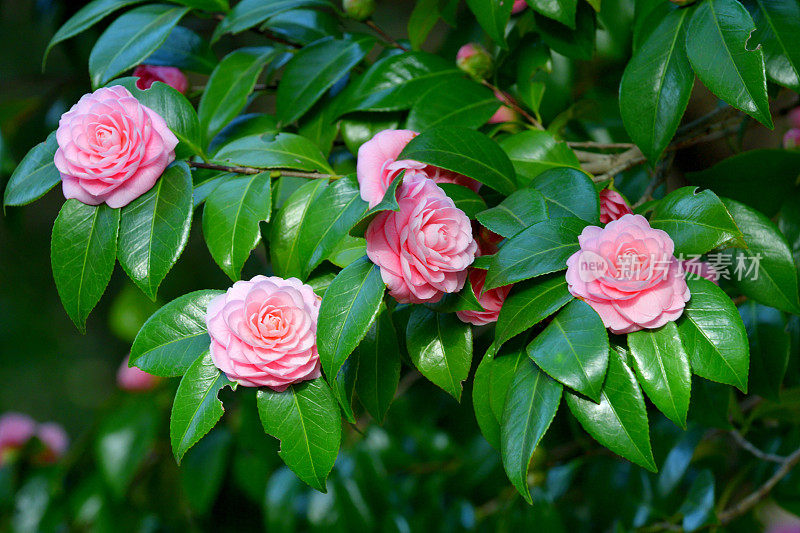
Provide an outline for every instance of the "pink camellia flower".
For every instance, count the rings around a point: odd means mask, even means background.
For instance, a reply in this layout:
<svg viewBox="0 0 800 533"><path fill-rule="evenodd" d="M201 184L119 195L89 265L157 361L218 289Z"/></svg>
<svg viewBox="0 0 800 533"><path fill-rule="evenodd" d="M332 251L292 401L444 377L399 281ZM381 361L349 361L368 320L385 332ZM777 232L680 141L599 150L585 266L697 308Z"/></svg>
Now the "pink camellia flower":
<svg viewBox="0 0 800 533"><path fill-rule="evenodd" d="M41 462L51 463L56 461L63 456L68 447L69 439L64 429L58 423L48 422L39 425L36 431L36 435L43 445L45 449L43 453L36 458Z"/></svg>
<svg viewBox="0 0 800 533"><path fill-rule="evenodd" d="M566 278L570 293L589 304L600 316L605 326L614 333L621 334L648 328L656 328L679 318L690 295L683 272L674 254L674 243L666 232L652 228L642 215L627 214L603 228L588 225L579 237L580 249L568 259Z"/></svg>
<svg viewBox="0 0 800 533"><path fill-rule="evenodd" d="M800 129L796 128L792 128L786 132L783 138L783 148L793 150L800 148Z"/></svg>
<svg viewBox="0 0 800 533"><path fill-rule="evenodd" d="M28 416L20 413L10 412L0 417L0 465L3 461L2 459L5 452L23 447L35 433L36 429L36 422Z"/></svg>
<svg viewBox="0 0 800 533"><path fill-rule="evenodd" d="M633 213L630 207L622 196L618 192L608 189L604 189L599 192L600 212L600 223L607 224L612 221L620 218L624 215Z"/></svg>
<svg viewBox="0 0 800 533"><path fill-rule="evenodd" d="M487 271L480 269L471 269L468 279L477 298L484 311L457 311L457 316L461 321L478 326L496 322L503 304L513 285L508 285L484 291L483 289Z"/></svg>
<svg viewBox="0 0 800 533"><path fill-rule="evenodd" d="M685 274L686 278L691 279L704 278L718 285L719 273L713 265L698 258L693 258L688 260L680 261L680 267Z"/></svg>
<svg viewBox="0 0 800 533"><path fill-rule="evenodd" d="M318 378L321 374L316 341L317 323L321 299L314 293L313 289L296 278L267 277L259 275L248 281L238 281L224 294L217 296L209 305L205 320L211 337L211 356L214 363L231 380L245 386L267 386L280 393L291 384Z"/></svg>
<svg viewBox="0 0 800 533"><path fill-rule="evenodd" d="M796 107L790 111L788 115L789 121L792 128L800 128L800 107Z"/></svg>
<svg viewBox="0 0 800 533"><path fill-rule="evenodd" d="M64 195L67 199L74 198L90 206L105 203L114 208L122 207L149 190L155 183L169 163L175 159L174 149L179 142L161 116L138 102L124 86L112 86L83 96L60 120L56 135L58 147L53 160L61 176Z"/></svg>
<svg viewBox="0 0 800 533"><path fill-rule="evenodd" d="M526 0L515 0L512 7L512 14L516 14L524 10L527 6Z"/></svg>
<svg viewBox="0 0 800 533"><path fill-rule="evenodd" d="M385 211L378 214L368 227L365 235L367 243L366 251L370 260L380 267L380 273L392 296L400 303L438 302L444 293L458 292L463 286L467 276L467 267L473 262L478 245L473 238L469 219L433 181L418 174L405 175L396 192L400 211Z"/></svg>
<svg viewBox="0 0 800 533"><path fill-rule="evenodd" d="M126 356L118 369L116 378L118 387L123 390L131 392L147 391L153 389L159 383L160 379L156 376L154 376L135 367L129 367L129 356Z"/></svg>
<svg viewBox="0 0 800 533"><path fill-rule="evenodd" d="M383 130L361 146L358 151L357 166L357 177L362 199L369 203L370 208L375 207L381 201L391 182L400 172L405 171L405 176L417 175L430 178L437 183L453 183L465 186L477 192L481 186L480 182L454 172L411 160L396 160L409 141L419 133L409 130Z"/></svg>
<svg viewBox="0 0 800 533"><path fill-rule="evenodd" d="M167 66L145 65L140 65L133 71L133 76L139 78L136 82L136 86L140 89L145 90L150 88L155 82L160 81L170 86L179 92L185 94L188 88L188 80L181 70L175 67Z"/></svg>

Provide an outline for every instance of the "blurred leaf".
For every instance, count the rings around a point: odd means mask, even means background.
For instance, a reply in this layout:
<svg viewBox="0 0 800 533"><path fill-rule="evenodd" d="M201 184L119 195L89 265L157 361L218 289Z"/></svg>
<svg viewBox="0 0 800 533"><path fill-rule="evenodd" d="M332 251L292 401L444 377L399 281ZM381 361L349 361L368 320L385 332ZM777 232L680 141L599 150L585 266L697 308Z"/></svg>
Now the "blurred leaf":
<svg viewBox="0 0 800 533"><path fill-rule="evenodd" d="M272 16L294 9L304 7L332 7L332 3L328 0L241 0L228 14L215 30L212 42L217 40L226 33L239 33L260 24Z"/></svg>
<svg viewBox="0 0 800 533"><path fill-rule="evenodd" d="M334 173L319 148L306 138L290 133L266 133L259 135L253 135L237 139L221 147L214 156L214 160L223 163L248 166L259 168L285 168L330 173Z"/></svg>
<svg viewBox="0 0 800 533"><path fill-rule="evenodd" d="M477 219L484 227L501 236L509 238L530 226L548 218L547 208L544 195L536 189L519 189L503 200L500 204L485 211L478 213Z"/></svg>
<svg viewBox="0 0 800 533"><path fill-rule="evenodd" d="M422 306L414 306L406 331L406 341L410 358L422 375L459 401L462 393L462 383L468 376L472 358L472 331L470 325L460 321L454 314L437 313Z"/></svg>
<svg viewBox="0 0 800 533"><path fill-rule="evenodd" d="M401 365L398 339L388 310L383 308L364 338L356 348L359 363L356 381L356 389L360 402L371 416L379 423L383 422L393 399L399 383Z"/></svg>
<svg viewBox="0 0 800 533"><path fill-rule="evenodd" d="M475 219L478 213L486 210L486 203L480 195L468 187L459 184L449 183L439 183L438 185L455 204L455 206L471 219Z"/></svg>
<svg viewBox="0 0 800 533"><path fill-rule="evenodd" d="M297 531L297 525L298 513L289 512L301 497L306 488L298 478L285 466L273 472L268 481L267 485L263 511L265 524L267 531L283 532L287 533Z"/></svg>
<svg viewBox="0 0 800 533"><path fill-rule="evenodd" d="M118 232L120 219L120 210L111 208L104 204L97 206L90 206L71 198L64 203L54 223L51 244L51 264L56 287L65 310L80 331L85 332L86 319L103 294L113 271L116 257Z"/></svg>
<svg viewBox="0 0 800 533"><path fill-rule="evenodd" d="M411 45L414 50L419 50L440 17L440 10L439 6L442 0L418 0L412 11L408 22L407 31Z"/></svg>
<svg viewBox="0 0 800 533"><path fill-rule="evenodd" d="M754 43L759 43L763 50L766 63L766 72L772 80L795 91L800 91L800 50L791 44L797 42L800 37L800 5L794 2L785 2L773 0L745 0L744 4L752 16L756 29L750 36Z"/></svg>
<svg viewBox="0 0 800 533"><path fill-rule="evenodd" d="M192 508L202 514L208 513L221 488L229 458L233 439L231 433L225 428L219 427L213 430L184 456L180 470L181 484Z"/></svg>
<svg viewBox="0 0 800 533"><path fill-rule="evenodd" d="M158 287L181 254L188 240L192 217L192 184L189 170L185 163L181 162L169 167L156 182L152 189L136 199L121 210L117 256L122 267L138 287L154 301Z"/></svg>
<svg viewBox="0 0 800 533"><path fill-rule="evenodd" d="M341 440L341 422L338 405L330 389L322 378L289 386L284 392L276 392L268 388L259 390L257 398L259 413L265 432L275 437L281 441L280 457L299 478L321 492L326 492L326 480L336 460Z"/></svg>
<svg viewBox="0 0 800 533"><path fill-rule="evenodd" d="M684 516L682 524L684 530L688 532L695 531L703 526L717 523L716 513L714 509L714 478L713 474L710 470L704 469L695 479L688 492L686 499L680 507L679 512Z"/></svg>
<svg viewBox="0 0 800 533"><path fill-rule="evenodd" d="M701 3L693 14L687 30L686 49L689 60L698 76L705 86L727 103L745 112L772 130L773 125L769 109L763 52L760 47L747 48L747 44L756 26L745 8L737 0L709 0Z"/></svg>
<svg viewBox="0 0 800 533"><path fill-rule="evenodd" d="M559 141L549 132L537 130L528 130L523 132L509 136L503 139L500 144L511 160L517 173L517 179L520 185L529 185L531 181L545 171L555 167L572 167L576 169L580 169L580 162L575 154L566 143Z"/></svg>
<svg viewBox="0 0 800 533"><path fill-rule="evenodd" d="M536 22L536 27L543 41L552 49L561 54L573 59L584 60L591 60L594 54L596 26L596 15L594 11L587 3L579 2L576 12L575 23L575 30L556 21L537 13L535 18Z"/></svg>
<svg viewBox="0 0 800 533"><path fill-rule="evenodd" d="M485 124L497 110L500 106L500 102L490 90L471 80L463 78L458 78L450 80L445 80L430 88L418 98L411 109L407 123L407 128L418 131L423 131L440 126L462 126L468 128L477 128Z"/></svg>
<svg viewBox="0 0 800 533"><path fill-rule="evenodd" d="M599 200L598 193L591 180L583 171L571 168L560 167L547 170L541 173L529 185L543 194L546 200L549 217L576 217L588 222L599 223Z"/></svg>
<svg viewBox="0 0 800 533"><path fill-rule="evenodd" d="M218 61L207 42L192 30L182 26L175 26L163 44L142 62L147 65L168 66L174 67L204 74L210 74L216 66Z"/></svg>
<svg viewBox="0 0 800 533"><path fill-rule="evenodd" d="M505 32L506 26L510 18L513 5L513 1L493 0L465 0L468 6L483 29L492 40L502 49L509 49L506 41Z"/></svg>
<svg viewBox="0 0 800 533"><path fill-rule="evenodd" d="M208 11L222 11L224 12L229 10L228 0L171 0L192 8Z"/></svg>
<svg viewBox="0 0 800 533"><path fill-rule="evenodd" d="M154 313L141 328L131 348L130 366L135 366L153 375L164 377L182 376L187 370L208 348L210 343L205 320L208 304L224 291L216 290L201 290L186 294L170 302Z"/></svg>
<svg viewBox="0 0 800 533"><path fill-rule="evenodd" d="M658 476L658 480L657 484L659 492L662 496L667 496L676 488L685 475L690 464L695 451L702 437L703 433L700 429L696 428L691 429L681 434L678 441L675 445L668 453Z"/></svg>
<svg viewBox="0 0 800 533"><path fill-rule="evenodd" d="M535 11L543 15L559 22L574 30L575 28L575 18L578 0L527 0L528 5ZM596 11L599 9L592 4Z"/></svg>
<svg viewBox="0 0 800 533"><path fill-rule="evenodd" d="M739 312L746 328L750 351L750 374L751 392L773 400L778 400L782 383L785 375L790 354L790 338L786 328L786 321L781 312L775 309L758 304L752 301L748 301L739 306Z"/></svg>
<svg viewBox="0 0 800 533"><path fill-rule="evenodd" d="M89 69L93 85L96 89L121 73L140 64L157 49L161 46L172 30L189 9L165 4L149 4L129 11L114 20L96 42L89 58Z"/></svg>
<svg viewBox="0 0 800 533"><path fill-rule="evenodd" d="M299 252L299 237L302 227L313 211L311 208L315 201L324 191L327 186L326 180L310 180L305 183L290 196L279 210L271 224L269 243L270 247L271 264L275 274L284 277L296 277L301 275L302 267Z"/></svg>
<svg viewBox="0 0 800 533"><path fill-rule="evenodd" d="M269 171L254 175L231 177L223 181L209 196L205 203L203 214L203 234L210 253L222 270L234 281L240 280L242 267L261 238L259 226L260 222L268 222L271 214L271 184Z"/></svg>
<svg viewBox="0 0 800 533"><path fill-rule="evenodd" d="M47 139L32 148L14 170L5 187L4 198L4 206L17 206L26 205L40 198L61 181L60 172L55 168L54 157L57 147L56 133L52 132L48 135Z"/></svg>
<svg viewBox="0 0 800 533"><path fill-rule="evenodd" d="M338 20L334 15L326 11L311 9L292 9L269 18L265 25L271 32L285 37L291 41L306 45L328 36L341 36Z"/></svg>
<svg viewBox="0 0 800 533"><path fill-rule="evenodd" d="M693 378L692 393L689 416L689 420L705 426L728 430L733 428L730 422L728 413L732 389L726 385L700 378Z"/></svg>

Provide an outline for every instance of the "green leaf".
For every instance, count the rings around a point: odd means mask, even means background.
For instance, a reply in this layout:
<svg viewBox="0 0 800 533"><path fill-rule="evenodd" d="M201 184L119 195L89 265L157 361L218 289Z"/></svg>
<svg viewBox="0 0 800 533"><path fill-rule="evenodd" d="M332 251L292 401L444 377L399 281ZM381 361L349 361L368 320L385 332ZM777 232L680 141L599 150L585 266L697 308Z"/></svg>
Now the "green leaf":
<svg viewBox="0 0 800 533"><path fill-rule="evenodd" d="M475 219L478 213L486 210L486 204L482 197L471 189L462 185L451 183L439 183L438 185L454 202L457 208L464 212L470 219Z"/></svg>
<svg viewBox="0 0 800 533"><path fill-rule="evenodd" d="M745 393L747 392L749 360L749 350L744 325L734 304L724 292L710 281L703 279L687 279L691 297L685 308L683 316L677 322L678 330L683 344L690 358L691 368L694 373L707 379L735 386Z"/></svg>
<svg viewBox="0 0 800 533"><path fill-rule="evenodd" d="M511 160L516 171L518 184L528 186L532 180L548 169L559 167L570 167L580 169L580 163L576 155L565 142L559 141L549 132L542 130L528 130L523 132L509 136L503 139L500 144Z"/></svg>
<svg viewBox="0 0 800 533"><path fill-rule="evenodd" d="M117 254L120 264L129 276L144 293L154 300L159 286L182 252L187 242L191 225L193 204L192 199L192 179L186 163L180 162L169 167L156 182L152 189L121 209Z"/></svg>
<svg viewBox="0 0 800 533"><path fill-rule="evenodd" d="M81 33L101 20L110 14L126 6L142 2L144 0L93 0L85 5L72 16L53 36L48 44L43 56L42 65L43 70L50 51L55 45Z"/></svg>
<svg viewBox="0 0 800 533"><path fill-rule="evenodd" d="M691 9L681 9L672 12L653 30L649 37L636 52L626 68L620 84L620 110L624 125L629 135L651 162L657 161L676 132L688 103L694 81L694 74L685 51L685 35Z"/></svg>
<svg viewBox="0 0 800 533"><path fill-rule="evenodd" d="M226 178L209 196L205 203L203 214L203 234L210 253L222 270L234 281L239 281L242 267L261 238L259 224L270 220L271 208L271 182L269 172L263 172L259 174Z"/></svg>
<svg viewBox="0 0 800 533"><path fill-rule="evenodd" d="M505 30L510 18L513 5L513 1L477 0L465 0L480 25L491 39L502 49L508 49L505 34Z"/></svg>
<svg viewBox="0 0 800 533"><path fill-rule="evenodd" d="M744 324L749 342L750 354L750 373L751 393L778 401L781 385L786 372L789 359L791 342L786 327L786 320L780 311L749 301L739 306L739 312Z"/></svg>
<svg viewBox="0 0 800 533"><path fill-rule="evenodd" d="M229 7L228 0L171 0L192 8L207 11L229 11Z"/></svg>
<svg viewBox="0 0 800 533"><path fill-rule="evenodd" d="M495 330L495 336L494 345L499 347L513 337L540 322L568 303L573 298L568 290L565 277L560 274L553 274L528 281L515 285L501 308Z"/></svg>
<svg viewBox="0 0 800 533"><path fill-rule="evenodd" d="M169 66L203 74L210 74L218 63L217 59L207 41L191 30L182 26L176 26L172 30L164 43L143 62L148 65Z"/></svg>
<svg viewBox="0 0 800 533"><path fill-rule="evenodd" d="M537 190L525 188L513 193L496 206L480 213L477 216L478 221L485 227L501 236L510 238L530 226L548 218L548 213L544 195Z"/></svg>
<svg viewBox="0 0 800 533"><path fill-rule="evenodd" d="M370 223L380 212L387 211L399 211L400 209L396 195L396 191L398 187L402 182L405 171L401 171L392 181L389 185L381 201L374 207L368 210L351 229L350 232L353 236L363 237Z"/></svg>
<svg viewBox="0 0 800 533"><path fill-rule="evenodd" d="M674 242L676 254L699 255L723 245L740 245L744 243L742 233L724 204L713 192L707 190L697 193L697 187L683 187L670 193L657 204L650 218L650 225L654 228L666 231Z"/></svg>
<svg viewBox="0 0 800 533"><path fill-rule="evenodd" d="M771 217L776 214L786 199L795 190L795 183L800 172L800 152L777 149L763 149L744 152L725 159L708 169L698 172L689 173L686 178L690 183L712 189L717 195L745 203ZM758 175L760 179L754 180L753 175Z"/></svg>
<svg viewBox="0 0 800 533"><path fill-rule="evenodd" d="M211 139L246 107L249 95L253 92L256 82L262 70L276 52L271 48L237 49L224 57L213 71L204 91L198 107L198 114L202 129L205 133L207 139Z"/></svg>
<svg viewBox="0 0 800 533"><path fill-rule="evenodd" d="M201 514L206 514L217 498L223 482L232 452L233 437L230 431L223 427L219 427L210 432L184 456L180 470L181 486L192 509L197 511Z"/></svg>
<svg viewBox="0 0 800 533"><path fill-rule="evenodd" d="M576 218L566 217L545 220L528 227L508 240L498 253L492 256L485 283L485 290L491 289L544 274L565 269L567 259L579 249L578 237L588 222Z"/></svg>
<svg viewBox="0 0 800 533"><path fill-rule="evenodd" d="M601 444L613 452L653 472L657 471L650 444L647 414L643 396L633 373L616 351L611 351L609 358L608 374L598 404L571 392L566 393L566 401L570 410L585 430Z"/></svg>
<svg viewBox="0 0 800 533"><path fill-rule="evenodd" d="M356 381L356 389L360 403L375 420L382 424L393 399L399 383L401 363L400 352L397 335L388 310L383 308L363 339L356 348L359 363Z"/></svg>
<svg viewBox="0 0 800 533"><path fill-rule="evenodd" d="M137 335L132 346L129 364L156 376L171 377L183 375L199 356L209 349L210 342L205 321L205 317L209 303L224 291L214 290L200 290L182 296L170 302L154 313L144 324Z"/></svg>
<svg viewBox="0 0 800 533"><path fill-rule="evenodd" d="M377 317L385 288L378 267L371 263L366 256L342 270L331 283L322 300L319 315L317 330L317 345L323 370L329 379L336 375L344 362L368 332L369 328Z"/></svg>
<svg viewBox="0 0 800 533"><path fill-rule="evenodd" d="M555 416L561 400L563 386L540 370L531 360L523 362L518 368L508 391L502 418L501 437L501 452L504 468L511 482L528 503L532 503L527 477L529 465L536 447L546 432Z"/></svg>
<svg viewBox="0 0 800 533"><path fill-rule="evenodd" d="M311 180L305 183L292 194L281 207L271 225L269 242L270 246L271 265L276 275L283 277L296 277L301 275L302 268L299 252L299 237L302 227L313 212L311 208L315 201L327 186L327 182L323 180Z"/></svg>
<svg viewBox="0 0 800 533"><path fill-rule="evenodd" d="M487 439L497 450L501 450L501 424L509 390L519 367L526 364L530 361L525 350L528 338L520 338L520 342L515 341L504 347L495 355L487 352L477 370L473 381L473 400L478 421L482 432ZM478 406L482 403L487 411L479 415Z"/></svg>
<svg viewBox="0 0 800 533"><path fill-rule="evenodd" d="M682 527L685 531L690 532L694 531L706 525L712 525L717 523L716 513L714 508L715 492L715 481L713 473L707 469L703 469L694 480L687 494L686 499L681 506L678 512L683 515Z"/></svg>
<svg viewBox="0 0 800 533"><path fill-rule="evenodd" d="M496 359L491 354L487 353L482 359L476 370L473 380L472 397L474 414L480 430L485 439L496 449L500 449L500 425L498 420L492 411L490 403L490 389L493 370Z"/></svg>
<svg viewBox="0 0 800 533"><path fill-rule="evenodd" d="M477 128L485 124L497 110L501 103L490 90L474 81L464 78L458 78L442 81L437 85L433 86L420 96L413 106L408 117L406 127L413 130L422 131L445 125L450 126L459 126L469 128Z"/></svg>
<svg viewBox="0 0 800 533"><path fill-rule="evenodd" d="M424 305L430 309L442 313L447 313L459 311L486 311L479 302L475 294L471 283L467 282L461 290L455 293L445 293L437 303L425 303Z"/></svg>
<svg viewBox="0 0 800 533"><path fill-rule="evenodd" d="M278 133L277 121L274 116L261 113L246 113L236 117L217 134L212 140L209 145L209 153L213 155L223 146L241 138L268 133Z"/></svg>
<svg viewBox="0 0 800 533"><path fill-rule="evenodd" d="M748 41L756 26L745 8L736 0L708 0L700 4L692 16L686 35L686 49L689 60L701 81L715 94L732 106L745 112L772 130L773 126L769 108L763 51L758 46L748 47Z"/></svg>
<svg viewBox="0 0 800 533"><path fill-rule="evenodd" d="M800 91L800 51L795 45L800 39L800 5L795 2L786 2L779 0L745 0L744 4L752 16L756 29L751 36L752 42L759 43L764 53L766 64L766 72L772 80L795 91Z"/></svg>
<svg viewBox="0 0 800 533"><path fill-rule="evenodd" d="M367 210L367 205L360 196L358 183L354 175L336 181L326 188L315 203L314 216L309 218L299 231L298 251L302 268L302 279L306 278L322 261L328 258L334 250L339 242L345 238L350 230L363 216Z"/></svg>
<svg viewBox="0 0 800 533"><path fill-rule="evenodd" d="M446 79L460 79L462 75L452 62L430 53L413 51L401 54L388 56L374 63L361 78L353 82L341 95L337 106L339 115L359 110L384 111L393 111L411 108L421 94Z"/></svg>
<svg viewBox="0 0 800 533"><path fill-rule="evenodd" d="M527 347L528 356L543 370L558 381L596 401L600 400L601 392L607 368L609 348L608 335L601 319L589 305L579 300L573 300L568 304L554 317L552 321Z"/></svg>
<svg viewBox="0 0 800 533"><path fill-rule="evenodd" d="M410 16L407 27L407 31L411 45L414 50L419 50L440 17L440 13L439 8L440 0L419 0L415 5Z"/></svg>
<svg viewBox="0 0 800 533"><path fill-rule="evenodd" d="M500 147L490 138L480 132L457 126L442 126L422 133L410 141L397 159L411 159L456 172L472 178L504 194L510 194L516 189L515 172L512 164Z"/></svg>
<svg viewBox="0 0 800 533"><path fill-rule="evenodd" d="M593 9L586 2L580 2L577 7L574 30L563 24L540 14L536 12L535 21L537 30L545 44L557 52L570 58L580 60L590 60L593 56L595 45L596 23L596 15Z"/></svg>
<svg viewBox="0 0 800 533"><path fill-rule="evenodd" d="M543 194L546 200L549 216L553 218L558 217L576 217L595 224L599 224L599 199L598 192L588 175L577 169L561 167L544 171L531 182L530 186Z"/></svg>
<svg viewBox="0 0 800 533"><path fill-rule="evenodd" d="M120 216L120 210L111 208L104 204L97 206L89 206L71 198L64 203L54 223L51 244L51 262L54 280L64 309L81 332L85 332L86 319L101 297L111 277L115 264Z"/></svg>
<svg viewBox="0 0 800 533"><path fill-rule="evenodd" d="M235 390L236 384L232 382L214 365L210 352L206 351L192 363L181 380L175 395L170 418L170 439L174 456L179 465L185 453L214 427L224 413L222 402L217 397L223 387L230 386Z"/></svg>
<svg viewBox="0 0 800 533"><path fill-rule="evenodd" d="M326 492L326 479L334 464L339 450L342 431L338 405L328 385L321 378L287 387L285 391L279 393L267 388L259 390L257 398L258 410L265 432L275 437L281 441L280 457L300 479L319 491Z"/></svg>
<svg viewBox="0 0 800 533"><path fill-rule="evenodd" d="M577 7L577 0L528 0L528 5L535 11L543 15L559 22L575 30L575 18Z"/></svg>
<svg viewBox="0 0 800 533"><path fill-rule="evenodd" d="M346 421L352 424L356 424L356 418L353 410L353 406L355 402L355 389L358 369L360 365L357 352L344 362L335 379L330 381L330 386L333 394L342 410Z"/></svg>
<svg viewBox="0 0 800 533"><path fill-rule="evenodd" d="M215 30L213 42L226 33L238 33L260 24L273 16L289 10L304 7L332 7L330 0L243 0L233 8Z"/></svg>
<svg viewBox="0 0 800 533"><path fill-rule="evenodd" d="M691 390L691 373L688 355L681 341L678 329L672 321L657 329L643 330L631 333L627 336L629 348L640 384L651 400L670 420L685 429Z"/></svg>
<svg viewBox="0 0 800 533"><path fill-rule="evenodd" d="M719 255L724 264L730 265L731 281L744 295L758 302L795 314L800 314L800 302L798 298L798 273L791 251L785 237L781 234L777 226L763 214L733 200L724 199L725 205L742 231L747 245L747 250L729 250Z"/></svg>
<svg viewBox="0 0 800 533"><path fill-rule="evenodd" d="M361 35L352 40L338 40L329 36L299 50L287 64L277 90L276 105L278 119L285 124L294 122L304 114L331 86L364 58L375 43L373 37Z"/></svg>
<svg viewBox="0 0 800 533"><path fill-rule="evenodd" d="M140 64L165 41L173 28L189 10L189 8L163 4L151 4L132 9L114 20L96 42L89 58L89 70L94 88L101 86L122 72Z"/></svg>
<svg viewBox="0 0 800 533"><path fill-rule="evenodd" d="M287 168L328 173L334 173L318 147L306 138L290 133L266 133L258 135L252 135L237 139L221 147L215 155L213 160L226 164L242 165L259 168Z"/></svg>
<svg viewBox="0 0 800 533"><path fill-rule="evenodd" d="M472 356L472 331L470 325L462 322L453 314L437 313L422 306L414 306L406 329L406 340L409 356L421 374L460 402L463 382L467 377L470 369Z"/></svg>
<svg viewBox="0 0 800 533"><path fill-rule="evenodd" d="M52 132L45 141L40 143L30 150L15 169L5 187L4 198L4 206L17 206L26 205L41 197L61 181L60 172L55 168L54 157L57 147L56 133Z"/></svg>

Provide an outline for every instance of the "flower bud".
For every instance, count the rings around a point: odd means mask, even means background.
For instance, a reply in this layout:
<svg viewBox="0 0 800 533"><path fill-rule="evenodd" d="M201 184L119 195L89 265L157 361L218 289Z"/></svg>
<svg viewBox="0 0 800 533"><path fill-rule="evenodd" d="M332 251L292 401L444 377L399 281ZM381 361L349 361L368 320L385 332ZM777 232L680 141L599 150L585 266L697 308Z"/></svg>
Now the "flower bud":
<svg viewBox="0 0 800 533"><path fill-rule="evenodd" d="M527 6L526 0L515 0L512 7L512 14L516 14L519 13L524 10Z"/></svg>
<svg viewBox="0 0 800 533"><path fill-rule="evenodd" d="M343 9L346 15L351 18L360 21L362 21L370 17L374 12L376 8L376 0L343 0Z"/></svg>
<svg viewBox="0 0 800 533"><path fill-rule="evenodd" d="M796 150L800 148L800 129L796 128L792 128L786 132L783 138L783 148L791 150Z"/></svg>
<svg viewBox="0 0 800 533"><path fill-rule="evenodd" d="M160 81L170 86L179 92L185 94L188 89L188 81L185 75L176 67L148 65L138 65L132 75L138 78L136 85L139 89L144 90L149 89L156 81Z"/></svg>
<svg viewBox="0 0 800 533"><path fill-rule="evenodd" d="M457 53L456 62L459 69L476 79L484 79L490 75L493 67L493 63L492 58L486 49L476 43L469 43L462 46Z"/></svg>
<svg viewBox="0 0 800 533"><path fill-rule="evenodd" d="M512 122L518 120L518 113L506 105L501 105L488 121L488 124L494 124ZM495 90L494 94L497 100L505 104L506 103L508 96Z"/></svg>
<svg viewBox="0 0 800 533"><path fill-rule="evenodd" d="M790 111L788 115L791 128L800 128L800 107L796 107Z"/></svg>
<svg viewBox="0 0 800 533"><path fill-rule="evenodd" d="M117 372L117 384L120 389L131 392L147 391L152 389L160 382L159 378L134 367L129 367L129 357L126 356L124 359Z"/></svg>

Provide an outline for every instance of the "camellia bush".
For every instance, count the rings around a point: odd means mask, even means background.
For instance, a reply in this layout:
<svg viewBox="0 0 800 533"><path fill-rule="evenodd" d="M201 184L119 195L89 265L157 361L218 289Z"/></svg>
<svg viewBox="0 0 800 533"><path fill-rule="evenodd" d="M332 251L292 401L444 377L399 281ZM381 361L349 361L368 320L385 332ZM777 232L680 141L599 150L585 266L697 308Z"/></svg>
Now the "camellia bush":
<svg viewBox="0 0 800 533"><path fill-rule="evenodd" d="M277 469L254 433L263 431L281 443L268 451L288 466L268 487L266 524L277 529L321 524L303 510L329 489L356 519L339 509L338 528L433 529L459 515L451 528L632 531L687 530L721 526L753 532L766 499L800 511L800 478L791 471L800 460L798 348L800 337L797 263L800 258L800 129L797 93L800 88L800 4L795 0L526 0L420 0L408 6L406 33L394 38L372 18L376 3L365 0L175 0L171 2L92 0L59 27L44 55L98 24L104 27L87 57L91 91L68 105L55 130L20 161L4 189L5 209L31 203L48 193L66 198L52 228L51 271L64 309L80 331L106 290L117 263L144 296L154 300L191 238L205 240L207 259L231 279L227 286L195 288L158 308L139 328L119 380L129 390L152 388L159 378L177 378L170 410L159 400L122 404L106 413L96 434L100 475L119 499L136 483L159 427L167 426L175 462L191 458L187 484L201 510L226 497L223 466L232 460L240 480ZM447 478L449 460L465 467L463 487L483 486L484 505L466 511L457 497L419 520L378 511L376 486L390 484L392 467L359 460L395 446L412 459L417 451L379 428L401 422L405 435L434 434L466 444L430 468ZM483 483L481 465L502 464L507 482ZM724 140L725 157L697 156L699 146ZM80 523L85 504L62 504L65 515ZM56 479L92 490L67 468ZM442 484L417 490L420 498L446 491ZM414 491L385 500L401 508ZM427 380L438 389L422 392L417 380Z"/></svg>

